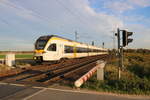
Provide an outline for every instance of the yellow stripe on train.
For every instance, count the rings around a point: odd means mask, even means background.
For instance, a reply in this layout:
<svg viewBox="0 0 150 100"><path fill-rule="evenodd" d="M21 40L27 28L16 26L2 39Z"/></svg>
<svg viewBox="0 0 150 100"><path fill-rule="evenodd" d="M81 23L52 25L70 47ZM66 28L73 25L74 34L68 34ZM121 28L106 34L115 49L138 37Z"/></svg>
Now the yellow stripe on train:
<svg viewBox="0 0 150 100"><path fill-rule="evenodd" d="M43 53L45 51L43 50L35 50L35 53Z"/></svg>

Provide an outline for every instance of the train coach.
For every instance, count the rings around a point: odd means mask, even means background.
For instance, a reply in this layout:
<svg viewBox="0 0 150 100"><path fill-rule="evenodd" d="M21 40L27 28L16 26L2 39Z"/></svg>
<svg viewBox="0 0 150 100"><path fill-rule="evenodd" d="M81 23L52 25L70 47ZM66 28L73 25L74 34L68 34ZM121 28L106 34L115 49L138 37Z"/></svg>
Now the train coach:
<svg viewBox="0 0 150 100"><path fill-rule="evenodd" d="M38 61L40 60L41 61L57 61L61 59L68 58L78 58L83 57L96 55L100 55L107 54L108 52L108 50L103 48L98 47L86 44L77 42L72 40L66 39L55 35L52 35L48 36L42 36L37 39L35 43L35 48L34 59Z"/></svg>

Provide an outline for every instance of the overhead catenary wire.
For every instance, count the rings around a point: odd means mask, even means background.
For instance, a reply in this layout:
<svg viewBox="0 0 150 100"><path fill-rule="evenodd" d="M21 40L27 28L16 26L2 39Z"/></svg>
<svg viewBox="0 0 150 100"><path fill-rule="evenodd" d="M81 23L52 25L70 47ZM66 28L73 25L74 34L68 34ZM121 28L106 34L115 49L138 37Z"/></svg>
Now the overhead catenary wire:
<svg viewBox="0 0 150 100"><path fill-rule="evenodd" d="M38 12L34 10L30 9L26 9L28 10L32 12L33 13L28 13L20 12L23 13L26 15L27 14L34 16L33 15L39 18L41 19L39 20L43 20L49 24L49 23L53 23L58 26L65 26L63 25L65 24L60 24L59 22L59 24L53 20L48 17L44 16L43 16ZM24 9L25 8L19 7L11 3L7 2L3 2L4 4L12 8L14 8L20 11ZM8 22L7 24L9 24ZM61 27L61 28L62 28L63 27Z"/></svg>
<svg viewBox="0 0 150 100"><path fill-rule="evenodd" d="M91 25L91 23L89 23L88 19L89 21L89 16L83 16L83 13L80 13L80 12L77 6L74 6L75 10L75 14L79 16L81 18L83 18L81 19L87 23L87 24ZM83 3L79 0L77 1L80 3ZM69 2L71 0L67 1ZM84 8L83 7L83 9L84 9ZM82 10L81 9L81 11L82 11Z"/></svg>
<svg viewBox="0 0 150 100"><path fill-rule="evenodd" d="M66 25L61 23L58 24L57 22L46 16L41 15L38 11L31 9L26 9L32 12L31 13L27 13L21 12L21 13L33 15L39 18L41 19L39 20L43 20L47 22L48 23L53 23L58 26L61 27L60 29L64 28L62 27ZM65 3L63 3L59 0L54 0L65 9L66 9L66 11L72 15L73 17L74 15L74 17L78 22L82 24L87 25L88 23L87 24L88 21L85 22L86 19L82 18L82 15L81 17L79 13L78 15L76 10L75 12L77 13L75 13L66 6L63 4ZM19 6L14 5L13 3L5 2L5 4L11 7L21 11L23 9L25 9ZM81 36L81 38L90 38L86 36L85 36ZM73 33L69 33L69 34L73 35ZM8 22L7 24L9 24ZM68 34L68 32L66 33Z"/></svg>
<svg viewBox="0 0 150 100"><path fill-rule="evenodd" d="M10 24L5 20L1 18L0 17L0 21L5 24L9 26Z"/></svg>
<svg viewBox="0 0 150 100"><path fill-rule="evenodd" d="M69 13L73 16L75 16L73 17L77 19L75 20L79 20L79 22L85 25L89 24L87 22L86 20L86 22L84 21L83 20L80 15L81 14L76 14L66 6L59 0L54 0L61 6ZM77 12L77 11L76 10L76 12Z"/></svg>
<svg viewBox="0 0 150 100"><path fill-rule="evenodd" d="M39 12L35 11L35 10L29 9L30 11L32 11L32 14L31 13L27 13L31 15L34 14L34 16L41 18L41 20L45 20L46 22L51 22L52 23L52 21L57 25L58 25L58 23L54 22L55 21L48 18L48 17L45 16L41 16L41 14ZM65 8L68 12L77 18L77 20L79 20L81 24L82 23L82 24L88 24L84 22L79 15L81 14L78 15L74 13L75 13L65 6L63 3L58 0L56 0L62 7ZM9 3L9 2L3 2L6 5L10 6L9 6L18 10L24 9L22 7L17 7L16 5L14 5L12 3ZM66 26L64 24L61 24L61 26ZM59 24L60 25L60 23ZM27 10L28 10L28 9ZM21 12L22 13L22 12ZM62 28L62 27L61 27Z"/></svg>
<svg viewBox="0 0 150 100"><path fill-rule="evenodd" d="M90 20L86 17L83 18L79 12L77 11L79 10L73 10L75 11L70 10L62 1L64 0L60 1L62 0L55 0L59 5L60 3L60 7L61 6L69 13L73 16L75 16L73 17L77 19L75 20L77 20L82 24L88 26L92 29L94 30L92 31L96 30L92 28L91 23L90 24L88 20ZM82 37L81 38L85 38L88 39L86 38L91 39L91 36L81 36ZM78 36L79 36L81 35L78 34ZM93 37L92 37L93 39L95 38ZM77 37L79 38L80 38L80 37ZM75 28L75 30L76 30L76 29ZM84 32L83 31L83 33L84 33Z"/></svg>
<svg viewBox="0 0 150 100"><path fill-rule="evenodd" d="M42 20L43 20L48 23L52 23L52 20L53 22L53 23L59 27L62 27L60 28L61 30L64 25L65 27L65 24L60 23L62 24L54 22L54 20L50 19L49 17L43 16L38 12L36 10L28 9L26 10L29 10L33 13L28 13L20 12L22 13L31 15L34 14L34 16L38 17L39 18ZM23 9L25 8L23 8L19 6L19 7L15 5L12 3L7 2L3 2L4 4L12 8L16 9L20 11ZM2 20L2 22L8 25L10 25L10 23L5 20ZM67 34L73 35L74 34L70 33L66 32L68 33L64 32ZM34 31L32 34L36 34ZM12 25L11 25L12 27L14 26ZM63 33L63 32L62 31L62 33Z"/></svg>

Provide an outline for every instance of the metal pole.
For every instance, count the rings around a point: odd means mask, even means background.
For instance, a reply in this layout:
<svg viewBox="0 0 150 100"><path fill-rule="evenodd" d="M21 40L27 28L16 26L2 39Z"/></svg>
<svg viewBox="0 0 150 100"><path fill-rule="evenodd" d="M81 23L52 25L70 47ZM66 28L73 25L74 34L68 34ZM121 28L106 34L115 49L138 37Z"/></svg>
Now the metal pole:
<svg viewBox="0 0 150 100"><path fill-rule="evenodd" d="M118 59L119 57L118 66L118 79L120 79L121 75L121 70L120 72L121 64L121 60L120 47L120 29L118 27L117 32L118 44Z"/></svg>
<svg viewBox="0 0 150 100"><path fill-rule="evenodd" d="M103 49L105 44L105 43L103 41L102 46Z"/></svg>
<svg viewBox="0 0 150 100"><path fill-rule="evenodd" d="M94 41L92 41L92 45L94 46Z"/></svg>
<svg viewBox="0 0 150 100"><path fill-rule="evenodd" d="M116 49L115 44L116 43L115 40L115 31L110 31L113 33L112 38L113 42L112 47L112 49Z"/></svg>
<svg viewBox="0 0 150 100"><path fill-rule="evenodd" d="M114 50L116 49L115 42L116 44L115 39L115 32L113 32L113 46Z"/></svg>
<svg viewBox="0 0 150 100"><path fill-rule="evenodd" d="M121 68L123 68L124 67L123 62L124 58L123 60L124 57L123 56L123 46L121 46Z"/></svg>
<svg viewBox="0 0 150 100"><path fill-rule="evenodd" d="M75 31L75 40L76 42L78 37L77 36L77 31Z"/></svg>

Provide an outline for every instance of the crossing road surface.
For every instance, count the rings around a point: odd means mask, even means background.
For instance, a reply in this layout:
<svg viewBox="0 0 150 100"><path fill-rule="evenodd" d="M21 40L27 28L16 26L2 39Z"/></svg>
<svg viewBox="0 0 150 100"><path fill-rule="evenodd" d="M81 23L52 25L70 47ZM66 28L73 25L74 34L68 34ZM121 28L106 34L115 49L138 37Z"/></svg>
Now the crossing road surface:
<svg viewBox="0 0 150 100"><path fill-rule="evenodd" d="M0 84L0 100L20 100L28 96L41 90L41 89L34 88L26 86L17 85L13 84L9 85L10 84Z"/></svg>
<svg viewBox="0 0 150 100"><path fill-rule="evenodd" d="M96 93L82 91L66 90L59 89L49 88L33 87L20 85L14 84L6 84L0 83L0 100L150 100L150 97L139 97L123 96L112 95L108 94Z"/></svg>

